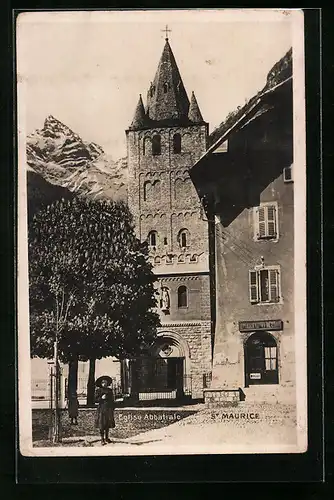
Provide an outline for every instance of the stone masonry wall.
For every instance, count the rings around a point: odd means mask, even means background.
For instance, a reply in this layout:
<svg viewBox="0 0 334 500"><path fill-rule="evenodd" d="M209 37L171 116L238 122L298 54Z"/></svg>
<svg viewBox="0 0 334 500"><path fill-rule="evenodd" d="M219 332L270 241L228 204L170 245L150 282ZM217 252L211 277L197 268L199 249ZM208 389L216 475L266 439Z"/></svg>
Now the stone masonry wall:
<svg viewBox="0 0 334 500"><path fill-rule="evenodd" d="M185 361L186 363L186 375L191 375L192 391L192 399L203 398L203 375L211 371L211 323L208 321L203 321L201 322L168 323L159 328L159 333L164 333L167 337L169 332L175 333L184 339L189 347L190 359Z"/></svg>
<svg viewBox="0 0 334 500"><path fill-rule="evenodd" d="M208 234L207 223L201 219L201 204L195 188L189 176L189 170L205 150L206 146L207 128L203 125L180 128L166 128L133 132L127 132L129 177L128 202L134 217L138 236L143 240L147 238L149 232L153 230L158 231L158 239L154 257L161 257L169 253L180 255L208 253ZM161 137L161 155L152 155L149 148L145 147L144 155L144 144L150 144L149 138L158 133ZM186 249L181 249L178 238L179 231L186 228L189 232L189 241ZM180 154L173 154L173 136L176 132L182 135L182 149Z"/></svg>
<svg viewBox="0 0 334 500"><path fill-rule="evenodd" d="M129 180L128 199L129 206L134 216L137 235L144 242L151 231L156 231L156 244L150 247L150 259L159 278L157 290L163 286L168 287L171 305L168 313L159 310L162 326L159 330L161 334L171 332L186 342L188 354L185 361L186 375L191 375L193 398L203 398L203 375L211 371L211 337L209 257L209 237L208 224L202 214L201 202L189 175L190 169L206 150L208 129L206 124L181 127L167 127L127 132ZM182 285L187 286L188 302L186 307L178 307L177 290ZM152 155L151 139L158 134L161 139L161 154ZM181 135L181 153L173 153L173 137L176 133ZM180 230L186 230L187 237L186 246L182 247L180 239Z"/></svg>
<svg viewBox="0 0 334 500"><path fill-rule="evenodd" d="M204 396L205 402L208 407L223 406L237 406L240 400L240 393L238 389L235 390L207 389L204 392Z"/></svg>
<svg viewBox="0 0 334 500"><path fill-rule="evenodd" d="M158 292L162 286L168 288L170 299L170 310L166 313L160 310L159 311L161 322L178 321L210 320L210 290L209 275L190 276L184 275L180 275L178 276L159 276L159 280L156 285ZM188 302L187 307L178 307L178 290L180 286L187 286Z"/></svg>

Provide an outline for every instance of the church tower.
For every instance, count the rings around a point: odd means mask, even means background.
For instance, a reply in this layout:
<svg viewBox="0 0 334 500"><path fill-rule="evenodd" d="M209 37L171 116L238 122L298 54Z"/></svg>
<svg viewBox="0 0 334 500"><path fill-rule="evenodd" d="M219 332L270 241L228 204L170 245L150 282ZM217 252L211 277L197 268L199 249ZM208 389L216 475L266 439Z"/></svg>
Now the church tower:
<svg viewBox="0 0 334 500"><path fill-rule="evenodd" d="M159 310L162 326L159 331L156 349L152 356L157 362L150 376L142 373L138 391L145 392L145 386L166 387L196 399L202 397L208 374L211 370L211 315L209 253L209 227L202 211L199 197L189 175L190 169L206 151L208 132L208 124L204 121L194 93L189 99L167 37L155 76L148 89L145 107L140 94L131 125L126 132L127 142L129 178L128 201L135 220L137 235L142 241L148 240L151 261L158 279L156 284L160 295Z"/></svg>

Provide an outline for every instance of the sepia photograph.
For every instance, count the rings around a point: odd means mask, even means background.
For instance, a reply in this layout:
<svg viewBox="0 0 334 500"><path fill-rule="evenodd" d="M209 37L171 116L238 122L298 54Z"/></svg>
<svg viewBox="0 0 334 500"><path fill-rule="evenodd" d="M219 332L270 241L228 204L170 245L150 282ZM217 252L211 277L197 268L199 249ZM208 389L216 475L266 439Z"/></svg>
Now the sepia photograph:
<svg viewBox="0 0 334 500"><path fill-rule="evenodd" d="M16 20L17 139L18 155L18 419L20 451L23 456L72 456L303 453L307 450L306 240L306 173L304 55L304 22L302 10L258 9L184 9L176 10L45 11L20 13Z"/></svg>

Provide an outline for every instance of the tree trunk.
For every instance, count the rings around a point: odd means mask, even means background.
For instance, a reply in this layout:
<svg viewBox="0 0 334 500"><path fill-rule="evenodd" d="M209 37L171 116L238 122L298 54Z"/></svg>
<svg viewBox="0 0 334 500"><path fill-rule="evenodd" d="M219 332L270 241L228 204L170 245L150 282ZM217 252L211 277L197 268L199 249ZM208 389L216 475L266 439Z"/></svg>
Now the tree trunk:
<svg viewBox="0 0 334 500"><path fill-rule="evenodd" d="M95 370L96 360L95 358L91 358L90 360L89 358L89 372L87 388L87 406L90 406L88 407L94 406L95 402Z"/></svg>
<svg viewBox="0 0 334 500"><path fill-rule="evenodd" d="M78 358L76 357L69 362L68 383L68 396L71 394L77 394L78 380Z"/></svg>

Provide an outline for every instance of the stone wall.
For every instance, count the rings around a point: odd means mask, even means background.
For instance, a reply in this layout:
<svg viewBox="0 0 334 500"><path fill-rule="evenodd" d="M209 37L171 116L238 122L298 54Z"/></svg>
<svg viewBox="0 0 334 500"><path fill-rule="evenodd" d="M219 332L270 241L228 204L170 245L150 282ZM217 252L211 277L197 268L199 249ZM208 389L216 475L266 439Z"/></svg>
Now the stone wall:
<svg viewBox="0 0 334 500"><path fill-rule="evenodd" d="M173 334L185 348L185 375L191 378L193 399L203 398L203 375L211 371L211 317L208 222L203 216L200 198L190 178L189 172L194 164L206 150L208 130L207 124L178 127L161 127L147 130L127 131L129 182L129 192L128 201L130 209L134 216L137 235L142 241L147 239L150 232L155 231L156 244L150 246L150 260L158 277L156 285L158 292L162 286L168 288L170 299L170 309L166 311L158 310L162 324L159 333L165 335ZM178 290L179 286L186 286L188 299L186 307L178 307ZM159 135L161 140L161 154L152 154L151 142L154 135ZM181 135L181 153L174 153L173 137L176 133ZM183 229L187 233L186 245L181 244L180 233Z"/></svg>
<svg viewBox="0 0 334 500"><path fill-rule="evenodd" d="M160 318L162 322L179 321L190 321L199 320L210 321L210 284L208 275L191 276L183 274L185 275L173 276L164 276L159 277L159 282L157 282L157 290L159 291L162 286L168 288L170 299L170 309L166 312L159 310ZM188 301L186 307L178 307L178 290L180 286L186 286L187 290L187 297Z"/></svg>
<svg viewBox="0 0 334 500"><path fill-rule="evenodd" d="M208 229L207 222L201 218L201 204L196 190L189 176L189 170L206 149L207 125L200 125L180 128L176 127L169 127L140 131L127 131L129 181L129 192L128 201L130 209L134 216L137 235L141 240L145 240L151 231L157 231L157 243L151 250L151 257L157 271L161 265L184 263L192 267L199 259L203 259L203 255L208 255ZM157 133L161 136L161 155L152 155L150 149L143 144L150 144L150 138ZM181 154L173 154L173 136L176 132L181 134L182 146ZM188 230L188 239L186 248L181 248L179 234L182 229ZM190 272L197 271L193 268Z"/></svg>
<svg viewBox="0 0 334 500"><path fill-rule="evenodd" d="M186 375L191 375L192 395L192 399L203 398L203 375L211 371L211 323L208 321L200 321L202 322L167 323L162 326L158 332L168 337L169 331L181 337L187 344L189 348L189 359L185 358L185 371Z"/></svg>
<svg viewBox="0 0 334 500"><path fill-rule="evenodd" d="M204 399L207 407L224 406L237 406L241 399L242 392L238 389L233 390L213 389L205 389L204 392Z"/></svg>

